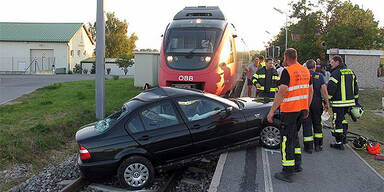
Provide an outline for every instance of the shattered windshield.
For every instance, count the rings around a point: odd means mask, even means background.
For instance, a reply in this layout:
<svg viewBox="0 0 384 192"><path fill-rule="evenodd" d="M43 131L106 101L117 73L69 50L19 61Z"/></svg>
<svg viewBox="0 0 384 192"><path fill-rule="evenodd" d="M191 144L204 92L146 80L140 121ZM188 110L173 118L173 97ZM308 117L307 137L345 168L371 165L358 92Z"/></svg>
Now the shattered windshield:
<svg viewBox="0 0 384 192"><path fill-rule="evenodd" d="M108 129L111 125L111 120L110 118L106 118L106 119L98 121L95 126L95 128L97 131L102 132Z"/></svg>
<svg viewBox="0 0 384 192"><path fill-rule="evenodd" d="M100 132L104 132L105 131L111 127L117 122L135 109L139 104L139 103L143 103L141 101L133 99L124 104L121 109L115 112L103 120L98 121L95 126L95 129Z"/></svg>

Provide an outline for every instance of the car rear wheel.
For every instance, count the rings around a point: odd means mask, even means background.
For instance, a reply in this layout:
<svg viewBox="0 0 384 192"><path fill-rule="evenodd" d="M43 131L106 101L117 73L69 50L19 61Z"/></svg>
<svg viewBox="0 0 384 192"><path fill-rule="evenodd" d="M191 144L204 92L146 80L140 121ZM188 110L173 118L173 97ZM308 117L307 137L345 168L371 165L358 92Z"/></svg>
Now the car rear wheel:
<svg viewBox="0 0 384 192"><path fill-rule="evenodd" d="M118 178L121 184L127 188L131 190L135 190L144 188L144 187L148 186L152 183L154 176L154 170L153 166L149 160L143 157L139 156L134 156L126 159L121 163L118 169Z"/></svg>
<svg viewBox="0 0 384 192"><path fill-rule="evenodd" d="M267 125L261 130L260 137L261 142L264 147L272 149L276 149L280 147L281 141L281 136L280 129L275 125Z"/></svg>

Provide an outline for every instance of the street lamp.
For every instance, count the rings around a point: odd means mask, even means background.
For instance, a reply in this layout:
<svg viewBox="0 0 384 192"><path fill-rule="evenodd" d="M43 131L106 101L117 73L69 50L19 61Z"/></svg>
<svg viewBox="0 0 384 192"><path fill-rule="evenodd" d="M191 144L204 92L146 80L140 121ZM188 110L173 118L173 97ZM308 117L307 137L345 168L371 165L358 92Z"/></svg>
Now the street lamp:
<svg viewBox="0 0 384 192"><path fill-rule="evenodd" d="M273 9L281 14L285 15L286 16L285 29L286 34L285 35L285 50L287 50L288 39L287 36L288 34L287 29L288 15L283 11L275 7L273 7Z"/></svg>

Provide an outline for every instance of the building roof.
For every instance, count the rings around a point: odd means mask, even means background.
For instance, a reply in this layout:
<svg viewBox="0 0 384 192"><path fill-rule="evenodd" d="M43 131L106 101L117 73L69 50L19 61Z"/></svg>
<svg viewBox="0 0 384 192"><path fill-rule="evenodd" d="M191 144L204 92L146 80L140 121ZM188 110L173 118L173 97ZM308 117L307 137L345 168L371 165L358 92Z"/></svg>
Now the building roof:
<svg viewBox="0 0 384 192"><path fill-rule="evenodd" d="M0 41L17 42L69 42L70 40L79 29L84 26L83 23L29 23L7 22L0 22ZM85 29L92 43L94 42L90 37L88 31Z"/></svg>
<svg viewBox="0 0 384 192"><path fill-rule="evenodd" d="M380 56L384 55L384 51L380 50L364 50L346 49L328 49L327 52L327 54L336 55L334 54L347 55L365 55L376 56Z"/></svg>

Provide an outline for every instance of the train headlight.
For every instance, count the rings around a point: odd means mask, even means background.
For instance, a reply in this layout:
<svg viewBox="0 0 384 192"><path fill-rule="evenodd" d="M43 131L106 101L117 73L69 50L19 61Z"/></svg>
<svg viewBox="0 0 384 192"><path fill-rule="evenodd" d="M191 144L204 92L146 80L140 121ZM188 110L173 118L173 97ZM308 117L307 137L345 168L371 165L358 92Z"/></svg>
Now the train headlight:
<svg viewBox="0 0 384 192"><path fill-rule="evenodd" d="M173 56L167 56L167 60L168 62L172 62L173 60Z"/></svg>
<svg viewBox="0 0 384 192"><path fill-rule="evenodd" d="M206 56L208 57L205 57L205 62L209 63L211 61L211 57L210 56Z"/></svg>

